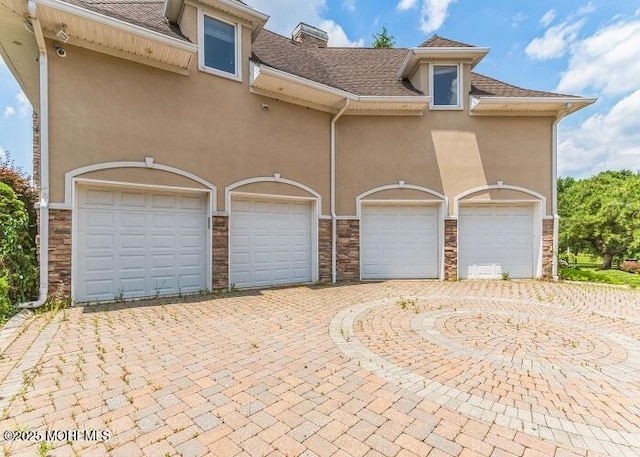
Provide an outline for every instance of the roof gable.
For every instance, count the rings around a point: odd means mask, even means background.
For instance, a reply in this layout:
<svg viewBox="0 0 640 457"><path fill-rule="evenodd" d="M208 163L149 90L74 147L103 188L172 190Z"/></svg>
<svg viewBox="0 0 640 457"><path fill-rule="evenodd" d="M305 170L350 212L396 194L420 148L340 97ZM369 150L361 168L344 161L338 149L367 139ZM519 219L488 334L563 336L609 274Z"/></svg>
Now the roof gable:
<svg viewBox="0 0 640 457"><path fill-rule="evenodd" d="M420 47L451 47L455 48L456 47L469 48L476 47L474 46L457 41L451 40L434 34L431 38L421 44Z"/></svg>

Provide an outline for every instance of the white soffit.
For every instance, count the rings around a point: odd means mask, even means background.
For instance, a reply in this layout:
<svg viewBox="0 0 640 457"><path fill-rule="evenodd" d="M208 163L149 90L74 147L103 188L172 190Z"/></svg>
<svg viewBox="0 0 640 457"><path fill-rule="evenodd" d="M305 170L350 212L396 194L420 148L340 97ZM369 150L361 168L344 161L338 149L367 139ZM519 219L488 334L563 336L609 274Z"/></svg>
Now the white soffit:
<svg viewBox="0 0 640 457"><path fill-rule="evenodd" d="M46 37L56 39L56 34L63 28L69 37L68 44L74 45L132 60L153 65L170 70L176 69L186 73L198 47L194 44L184 41L97 13L88 10L55 0L38 0L39 8L38 13Z"/></svg>
<svg viewBox="0 0 640 457"><path fill-rule="evenodd" d="M0 0L0 55L13 75L36 111L39 109L39 65L37 59L39 53L34 35L25 26L24 16L26 3L13 0Z"/></svg>

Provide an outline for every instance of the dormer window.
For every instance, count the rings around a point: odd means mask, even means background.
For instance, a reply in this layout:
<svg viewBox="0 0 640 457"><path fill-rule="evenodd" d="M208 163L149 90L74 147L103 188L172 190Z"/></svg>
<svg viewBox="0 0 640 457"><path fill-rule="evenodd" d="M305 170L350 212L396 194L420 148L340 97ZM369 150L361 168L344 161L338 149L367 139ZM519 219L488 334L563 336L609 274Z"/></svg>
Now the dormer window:
<svg viewBox="0 0 640 457"><path fill-rule="evenodd" d="M431 84L433 101L432 102L432 108L441 109L459 109L462 107L461 100L461 76L460 65L431 65Z"/></svg>
<svg viewBox="0 0 640 457"><path fill-rule="evenodd" d="M234 79L240 80L241 76L239 64L240 60L239 54L240 50L240 25L215 18L200 12L200 43L199 56L200 70L227 77Z"/></svg>

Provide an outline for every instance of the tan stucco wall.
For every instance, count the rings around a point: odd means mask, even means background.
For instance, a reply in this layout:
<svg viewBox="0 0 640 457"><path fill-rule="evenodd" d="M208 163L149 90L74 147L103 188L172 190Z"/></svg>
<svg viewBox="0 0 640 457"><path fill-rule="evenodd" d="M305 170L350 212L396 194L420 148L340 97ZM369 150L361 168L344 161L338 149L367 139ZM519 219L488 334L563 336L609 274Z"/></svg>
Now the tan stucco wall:
<svg viewBox="0 0 640 457"><path fill-rule="evenodd" d="M218 209L224 209L224 187L246 178L272 176L278 172L284 178L305 184L323 195L324 204L323 213L329 214L329 132L330 115L251 94L248 81L248 58L243 59L245 81L241 83L199 72L195 58L189 76L183 76L67 45L67 58L50 58L50 155L51 201L58 204L64 200L64 172L91 164L118 161L143 161L145 156L154 157L156 162L176 167L200 176L218 187ZM245 30L244 43L250 43L250 32ZM268 102L270 111L263 111L261 105Z"/></svg>
<svg viewBox="0 0 640 457"><path fill-rule="evenodd" d="M465 201L494 200L498 201L529 200L537 201L536 197L526 193L508 189L492 189L474 193L464 197L459 201Z"/></svg>
<svg viewBox="0 0 640 457"><path fill-rule="evenodd" d="M118 161L143 161L145 156L153 157L157 163L173 166L197 175L218 187L218 209L224 210L224 188L230 184L249 178L279 175L310 187L323 196L322 214L329 215L329 156L331 115L252 94L249 88L250 29L243 29L242 83L198 71L195 55L188 77L67 45L67 58L50 58L50 134L51 202L60 204L64 197L64 172L91 164ZM376 187L400 181L429 188L446 195L451 203L455 196L471 188L498 182L528 188L547 196L547 214L551 204L551 118L519 117L473 117L468 114L468 100L465 96L465 111L425 111L423 116L344 116L338 121L337 152L338 215L356 215L356 196ZM147 184L184 185L185 179L165 176L156 180L139 169L99 172L95 176L110 180L137 181ZM197 41L196 10L187 4L183 15L182 30L193 41ZM294 197L306 194L295 187L260 184L241 191L277 194L283 189ZM469 92L469 65L465 65L465 94ZM416 191L409 198L424 199L428 195ZM269 111L262 110L262 103L269 103ZM389 193L374 198L392 198Z"/></svg>
<svg viewBox="0 0 640 457"><path fill-rule="evenodd" d="M472 188L494 184L500 181L529 189L548 197L547 213L550 211L551 190L551 119L536 117L471 117L464 111L428 111L421 117L359 117L345 116L339 121L338 134L338 214L355 214L355 196L375 187L404 181L408 184L423 186L444 194L452 201L454 197Z"/></svg>
<svg viewBox="0 0 640 457"><path fill-rule="evenodd" d="M238 187L232 190L235 193L244 193L263 194L281 196L287 196L309 198L315 198L314 195L301 188L283 183L269 182L259 182L257 183L253 183Z"/></svg>
<svg viewBox="0 0 640 457"><path fill-rule="evenodd" d="M183 176L159 170L155 170L142 168L116 168L112 169L101 170L83 174L76 177L80 179L102 180L106 181L122 183L153 185L186 188L206 189L207 187L198 182Z"/></svg>
<svg viewBox="0 0 640 457"><path fill-rule="evenodd" d="M373 193L365 197L363 200L427 200L442 201L436 196L426 192L410 189L399 189L390 189Z"/></svg>

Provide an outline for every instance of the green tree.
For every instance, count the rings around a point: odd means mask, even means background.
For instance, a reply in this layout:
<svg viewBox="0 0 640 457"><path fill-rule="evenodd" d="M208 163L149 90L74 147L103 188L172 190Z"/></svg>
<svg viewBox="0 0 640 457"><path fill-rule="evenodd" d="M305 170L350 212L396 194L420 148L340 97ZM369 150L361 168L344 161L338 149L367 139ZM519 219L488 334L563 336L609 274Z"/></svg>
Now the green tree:
<svg viewBox="0 0 640 457"><path fill-rule="evenodd" d="M24 204L19 199L11 187L4 183L0 182L0 278L6 279L8 286L5 295L12 304L32 298L35 293L37 285L37 273L35 251L29 232L29 218Z"/></svg>
<svg viewBox="0 0 640 457"><path fill-rule="evenodd" d="M372 46L375 48L393 48L395 44L395 37L388 33L386 25L383 25L381 31L373 35L374 41L373 39Z"/></svg>
<svg viewBox="0 0 640 457"><path fill-rule="evenodd" d="M634 256L640 253L640 174L625 170L621 171L607 171L586 179L576 180L569 178L561 178L558 183L558 206L560 218L560 249L571 248L574 252L587 251L603 257L602 269L610 269L614 258L624 256Z"/></svg>

